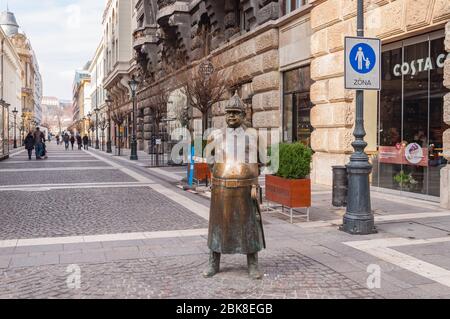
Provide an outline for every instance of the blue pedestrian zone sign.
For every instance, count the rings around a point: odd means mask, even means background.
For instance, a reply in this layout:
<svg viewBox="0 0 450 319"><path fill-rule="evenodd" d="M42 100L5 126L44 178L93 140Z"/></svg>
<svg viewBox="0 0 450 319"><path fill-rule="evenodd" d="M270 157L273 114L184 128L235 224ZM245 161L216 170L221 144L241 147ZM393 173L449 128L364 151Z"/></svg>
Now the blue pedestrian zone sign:
<svg viewBox="0 0 450 319"><path fill-rule="evenodd" d="M381 48L379 39L366 38L360 37L345 37L345 89L372 90L380 90L381 79L380 64L380 52Z"/></svg>

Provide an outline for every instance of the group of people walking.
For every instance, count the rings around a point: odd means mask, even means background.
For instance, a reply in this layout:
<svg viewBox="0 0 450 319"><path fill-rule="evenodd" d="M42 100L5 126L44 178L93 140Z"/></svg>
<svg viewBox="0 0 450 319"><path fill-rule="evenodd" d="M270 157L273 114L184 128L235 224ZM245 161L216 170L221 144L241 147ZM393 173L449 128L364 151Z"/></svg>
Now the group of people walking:
<svg viewBox="0 0 450 319"><path fill-rule="evenodd" d="M46 148L45 141L46 143L45 135L40 129L38 126L33 133L31 130L27 135L24 141L24 143L25 147L28 152L28 157L30 161L32 158L32 153L34 149L34 152L35 150L36 160L46 159L48 158L46 154Z"/></svg>
<svg viewBox="0 0 450 319"><path fill-rule="evenodd" d="M24 140L24 144L25 148L28 152L28 157L30 161L32 157L33 149L35 152L36 160L48 159L46 148L46 143L45 135L38 126L33 133L33 131L29 132ZM64 142L66 152L71 148L73 151L75 142L76 142L78 146L78 150L80 150L84 147L85 150L88 150L89 144L89 139L86 134L83 138L78 134L75 136L72 134L65 133L61 138L58 134L56 137L57 146Z"/></svg>
<svg viewBox="0 0 450 319"><path fill-rule="evenodd" d="M75 137L72 133L69 137L69 133L65 133L62 137L62 142L64 142L66 152L67 151L68 151L71 145L71 149L74 150L74 146L75 142L77 142L78 148L78 150L80 150L84 147L85 150L88 150L89 139L87 135L86 135L82 138L80 134L77 134ZM59 146L60 142L60 136L58 135L56 137L57 143Z"/></svg>

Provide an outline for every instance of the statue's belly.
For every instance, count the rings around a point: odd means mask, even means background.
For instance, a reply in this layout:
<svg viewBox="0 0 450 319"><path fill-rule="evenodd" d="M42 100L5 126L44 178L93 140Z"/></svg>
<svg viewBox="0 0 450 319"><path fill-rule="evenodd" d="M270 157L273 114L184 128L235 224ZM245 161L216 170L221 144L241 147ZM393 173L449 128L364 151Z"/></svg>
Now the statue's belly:
<svg viewBox="0 0 450 319"><path fill-rule="evenodd" d="M223 179L245 179L258 178L259 174L258 164L254 164L231 162L227 162L225 163L215 163L213 170L213 177Z"/></svg>

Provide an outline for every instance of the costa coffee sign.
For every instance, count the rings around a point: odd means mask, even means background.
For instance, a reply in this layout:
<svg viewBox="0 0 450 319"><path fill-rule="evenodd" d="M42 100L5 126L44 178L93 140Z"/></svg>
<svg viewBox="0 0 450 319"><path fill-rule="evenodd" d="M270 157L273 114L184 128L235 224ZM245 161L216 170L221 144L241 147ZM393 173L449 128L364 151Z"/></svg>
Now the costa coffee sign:
<svg viewBox="0 0 450 319"><path fill-rule="evenodd" d="M406 75L410 74L414 76L418 73L427 71L432 70L438 68L443 68L446 57L450 58L450 54L443 53L438 56L435 60L429 57L410 61L411 62L405 62L402 64L396 64L393 69L393 74L396 76Z"/></svg>

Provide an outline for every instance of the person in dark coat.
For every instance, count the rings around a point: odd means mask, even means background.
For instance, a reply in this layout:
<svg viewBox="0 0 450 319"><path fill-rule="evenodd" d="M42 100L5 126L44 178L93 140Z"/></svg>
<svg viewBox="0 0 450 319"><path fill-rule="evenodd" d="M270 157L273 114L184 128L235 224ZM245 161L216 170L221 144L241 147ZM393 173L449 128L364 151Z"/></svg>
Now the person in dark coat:
<svg viewBox="0 0 450 319"><path fill-rule="evenodd" d="M29 161L30 160L32 159L32 152L34 148L35 142L34 137L32 132L29 132L24 141L25 148L28 152Z"/></svg>
<svg viewBox="0 0 450 319"><path fill-rule="evenodd" d="M82 139L80 135L78 134L77 133L76 140L77 140L78 150L81 150L82 148Z"/></svg>
<svg viewBox="0 0 450 319"><path fill-rule="evenodd" d="M36 129L33 135L34 139L34 143L36 159L39 160L44 156L44 148L43 144L45 143L45 136L43 132L42 131L41 132L39 127L36 127Z"/></svg>
<svg viewBox="0 0 450 319"><path fill-rule="evenodd" d="M69 146L70 138L68 134L66 133L63 138L64 143L65 145L65 149L66 151L69 150Z"/></svg>
<svg viewBox="0 0 450 319"><path fill-rule="evenodd" d="M74 149L75 137L72 135L71 134L70 141L72 149L73 150Z"/></svg>
<svg viewBox="0 0 450 319"><path fill-rule="evenodd" d="M87 135L84 135L83 139L84 149L87 150L88 150L88 147L89 139Z"/></svg>

